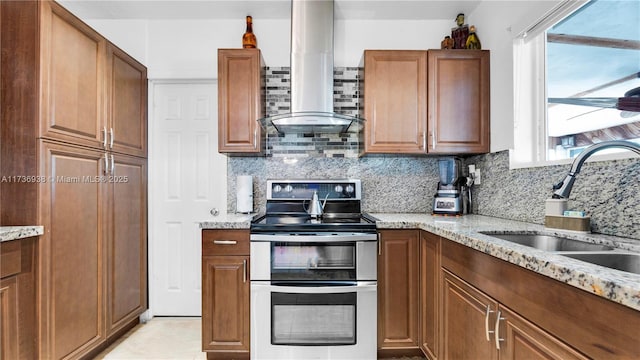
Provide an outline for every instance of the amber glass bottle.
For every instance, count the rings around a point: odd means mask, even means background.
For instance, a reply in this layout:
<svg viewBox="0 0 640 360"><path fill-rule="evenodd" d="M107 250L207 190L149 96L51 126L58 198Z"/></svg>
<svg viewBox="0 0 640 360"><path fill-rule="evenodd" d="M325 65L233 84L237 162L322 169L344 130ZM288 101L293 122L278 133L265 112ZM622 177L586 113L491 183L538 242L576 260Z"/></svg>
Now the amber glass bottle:
<svg viewBox="0 0 640 360"><path fill-rule="evenodd" d="M252 17L250 16L246 16L246 30L244 34L243 35L242 40L243 48L256 48L257 44L256 36L253 32L252 25Z"/></svg>

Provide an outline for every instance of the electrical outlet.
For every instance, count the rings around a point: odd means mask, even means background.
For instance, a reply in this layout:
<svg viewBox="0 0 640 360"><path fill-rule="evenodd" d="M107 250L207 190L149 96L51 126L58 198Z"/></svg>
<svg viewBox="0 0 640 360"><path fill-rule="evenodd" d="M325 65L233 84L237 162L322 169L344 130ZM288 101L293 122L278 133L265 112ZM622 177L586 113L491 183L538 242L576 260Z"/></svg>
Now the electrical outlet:
<svg viewBox="0 0 640 360"><path fill-rule="evenodd" d="M469 176L472 176L474 180L474 184L480 184L481 182L481 176L480 169L476 168L476 166L474 165L468 165L469 172Z"/></svg>

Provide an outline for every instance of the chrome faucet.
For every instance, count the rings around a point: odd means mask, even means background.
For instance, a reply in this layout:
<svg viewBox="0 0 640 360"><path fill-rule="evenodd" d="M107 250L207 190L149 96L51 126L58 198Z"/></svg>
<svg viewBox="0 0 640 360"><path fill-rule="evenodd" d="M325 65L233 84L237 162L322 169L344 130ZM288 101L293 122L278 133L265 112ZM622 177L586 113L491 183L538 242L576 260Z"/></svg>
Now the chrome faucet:
<svg viewBox="0 0 640 360"><path fill-rule="evenodd" d="M601 150L609 148L622 148L630 150L640 155L640 145L632 142L619 140L607 141L598 143L590 146L583 150L575 159L568 175L564 178L565 179L552 187L554 191L553 196L554 199L568 199L574 183L575 177L579 172L584 162L593 154Z"/></svg>

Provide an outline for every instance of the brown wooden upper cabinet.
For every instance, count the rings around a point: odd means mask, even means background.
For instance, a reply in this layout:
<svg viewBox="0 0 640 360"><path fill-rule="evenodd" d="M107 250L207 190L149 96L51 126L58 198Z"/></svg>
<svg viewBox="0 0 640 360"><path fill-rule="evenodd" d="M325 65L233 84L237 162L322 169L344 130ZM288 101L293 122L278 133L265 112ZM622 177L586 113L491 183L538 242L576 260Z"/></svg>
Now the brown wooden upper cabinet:
<svg viewBox="0 0 640 360"><path fill-rule="evenodd" d="M103 37L55 2L45 1L39 3L41 7L40 46L41 121L40 137L143 157L147 157L147 72L144 66L110 43Z"/></svg>
<svg viewBox="0 0 640 360"><path fill-rule="evenodd" d="M365 153L422 154L432 153L437 154L483 153L489 151L489 52L485 50L366 50L363 57L364 67Z"/></svg>
<svg viewBox="0 0 640 360"><path fill-rule="evenodd" d="M428 96L429 137L428 152L441 154L456 153L485 153L490 151L490 67L489 50L428 50Z"/></svg>
<svg viewBox="0 0 640 360"><path fill-rule="evenodd" d="M147 156L147 68L138 62L119 48L109 43L107 47L107 62L106 66L107 72L107 120L102 130L107 136L108 143L103 141L103 145L107 145L111 151L143 157Z"/></svg>
<svg viewBox="0 0 640 360"><path fill-rule="evenodd" d="M107 40L55 2L44 1L39 3L41 13L40 36L41 110L40 108L41 126L40 136L93 147L100 147L105 138L104 129L104 75L105 55ZM30 10L23 7L24 12Z"/></svg>
<svg viewBox="0 0 640 360"><path fill-rule="evenodd" d="M219 126L218 133L219 138L218 149L220 153L254 154L263 152L263 141L261 133L261 127L257 120L263 117L265 113L264 61L259 49L218 49L218 122Z"/></svg>
<svg viewBox="0 0 640 360"><path fill-rule="evenodd" d="M365 153L425 153L427 125L427 52L414 50L366 50L364 54L364 105L366 122L364 131L365 147Z"/></svg>

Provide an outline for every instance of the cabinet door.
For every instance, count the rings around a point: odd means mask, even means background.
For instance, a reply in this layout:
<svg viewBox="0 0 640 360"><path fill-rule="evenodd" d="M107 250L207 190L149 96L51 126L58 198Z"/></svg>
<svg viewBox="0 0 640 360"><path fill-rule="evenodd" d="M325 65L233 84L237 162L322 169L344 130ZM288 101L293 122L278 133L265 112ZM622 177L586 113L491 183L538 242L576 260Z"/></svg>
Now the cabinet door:
<svg viewBox="0 0 640 360"><path fill-rule="evenodd" d="M485 50L429 50L428 55L429 70L428 79L429 107L429 153L488 153L490 137L489 131L490 119L489 52Z"/></svg>
<svg viewBox="0 0 640 360"><path fill-rule="evenodd" d="M112 156L113 170L107 180L109 202L109 209L107 261L108 265L107 272L107 324L109 333L115 332L140 315L147 307L147 216L146 212L147 196L146 159L119 155Z"/></svg>
<svg viewBox="0 0 640 360"><path fill-rule="evenodd" d="M41 219L46 230L40 241L41 267L40 275L42 307L40 312L41 330L48 333L41 334L40 358L51 359L81 356L104 340L104 254L105 200L104 187L100 181L95 181L104 173L104 153L41 141L41 149L44 171L47 181L41 184L40 198L41 204Z"/></svg>
<svg viewBox="0 0 640 360"><path fill-rule="evenodd" d="M107 91L108 97L107 113L108 120L106 125L108 134L107 147L112 151L143 157L147 157L147 71L145 67L130 56L112 44L107 45Z"/></svg>
<svg viewBox="0 0 640 360"><path fill-rule="evenodd" d="M404 51L392 50L367 50L364 54L364 97L365 121L364 137L366 153L402 153L425 154L425 150L427 123L427 88L426 84L427 68L427 52L408 50Z"/></svg>
<svg viewBox="0 0 640 360"><path fill-rule="evenodd" d="M498 356L494 341L493 328L495 324L495 315L498 304L492 299L447 271L442 269L442 310L441 314L442 340L441 359L475 359L496 360Z"/></svg>
<svg viewBox="0 0 640 360"><path fill-rule="evenodd" d="M18 309L17 295L18 291L17 284L17 277L13 276L0 280L0 359L19 359L18 324L18 319L17 315Z"/></svg>
<svg viewBox="0 0 640 360"><path fill-rule="evenodd" d="M262 149L262 141L261 128L257 120L264 117L264 88L263 61L260 51L256 49L218 49L218 120L219 128L218 132L219 140L218 147L220 153L260 153Z"/></svg>
<svg viewBox="0 0 640 360"><path fill-rule="evenodd" d="M250 342L250 311L249 307L250 289L248 276L249 272L249 256L205 256L202 261L203 300L202 323L202 350L209 352L219 352L248 353Z"/></svg>
<svg viewBox="0 0 640 360"><path fill-rule="evenodd" d="M524 359L531 360L538 359L542 360L549 359L567 360L572 359L588 359L555 337L536 326L502 305L500 305L498 315L501 317L498 336L503 341L500 341L500 360L520 360Z"/></svg>
<svg viewBox="0 0 640 360"><path fill-rule="evenodd" d="M440 237L425 231L421 231L420 250L420 254L421 258L420 262L421 282L420 286L421 294L421 317L421 347L431 360L436 360L439 356L439 346L438 342L439 338L439 321L438 317L440 284Z"/></svg>
<svg viewBox="0 0 640 360"><path fill-rule="evenodd" d="M41 136L94 147L102 147L104 116L104 92L103 88L104 66L104 57L106 40L55 2L43 1L41 6L41 105Z"/></svg>
<svg viewBox="0 0 640 360"><path fill-rule="evenodd" d="M419 234L417 230L390 230L380 232L381 252L378 261L378 350L385 350L418 349L419 343L418 335L419 329Z"/></svg>

